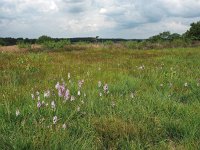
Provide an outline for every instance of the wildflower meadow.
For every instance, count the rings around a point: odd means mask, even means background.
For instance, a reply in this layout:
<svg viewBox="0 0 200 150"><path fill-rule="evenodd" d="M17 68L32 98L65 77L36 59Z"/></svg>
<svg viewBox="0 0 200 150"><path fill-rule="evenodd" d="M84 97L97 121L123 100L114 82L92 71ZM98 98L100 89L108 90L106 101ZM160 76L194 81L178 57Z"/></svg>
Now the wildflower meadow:
<svg viewBox="0 0 200 150"><path fill-rule="evenodd" d="M117 49L102 49L98 48L73 51L46 51L4 52L0 52L0 149L43 149L41 150L60 149L74 150L105 149L172 149L182 150L191 149L200 149L200 47L194 48L176 48L157 50L132 50L116 48Z"/></svg>

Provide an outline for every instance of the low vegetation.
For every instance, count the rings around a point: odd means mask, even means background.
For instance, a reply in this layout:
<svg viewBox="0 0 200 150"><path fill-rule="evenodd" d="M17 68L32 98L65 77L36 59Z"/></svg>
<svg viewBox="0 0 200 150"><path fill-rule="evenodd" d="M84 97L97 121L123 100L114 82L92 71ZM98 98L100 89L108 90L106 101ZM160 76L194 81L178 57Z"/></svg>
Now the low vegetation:
<svg viewBox="0 0 200 150"><path fill-rule="evenodd" d="M22 40L23 41L18 41L17 45L19 49L26 49L30 50L31 48L31 44L30 43L26 43Z"/></svg>
<svg viewBox="0 0 200 150"><path fill-rule="evenodd" d="M115 42L111 40L101 41L96 37L93 42L81 41L73 43L68 39L56 39L46 36L42 36L38 39L33 41L18 39L17 46L7 48L12 49L18 47L19 51L11 52L7 52L6 47L2 46L0 50L0 91L1 95L0 100L0 149L78 149L152 149L175 149L179 150L196 149L200 149L200 66L200 51L198 35L194 32L193 27L198 31L196 27L197 22L183 35L168 32L164 32L152 37L148 40L136 41L121 41ZM0 39L0 44L4 46L6 42Z"/></svg>
<svg viewBox="0 0 200 150"><path fill-rule="evenodd" d="M200 93L199 95L200 81L199 67L200 61L200 48L181 48L157 50L133 50L117 47L110 49L106 47L102 48L94 48L96 45L89 45L92 47L81 51L79 50L69 51L50 51L7 53L4 52L0 53L0 92L2 95L0 99L0 149L107 149L200 149L199 145L200 137Z"/></svg>

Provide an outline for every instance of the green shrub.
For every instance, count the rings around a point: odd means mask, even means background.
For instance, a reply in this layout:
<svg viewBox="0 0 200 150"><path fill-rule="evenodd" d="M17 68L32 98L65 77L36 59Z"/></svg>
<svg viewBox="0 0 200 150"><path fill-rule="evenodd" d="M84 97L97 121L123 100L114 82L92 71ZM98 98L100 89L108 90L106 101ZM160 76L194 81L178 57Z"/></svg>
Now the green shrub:
<svg viewBox="0 0 200 150"><path fill-rule="evenodd" d="M43 47L49 49L61 49L65 47L66 45L70 45L72 43L68 40L61 40L57 42L56 42L52 40L48 41L46 41L42 43Z"/></svg>
<svg viewBox="0 0 200 150"><path fill-rule="evenodd" d="M41 36L37 39L36 43L39 44L43 44L43 43L52 41L52 38L48 36L44 35L42 36Z"/></svg>
<svg viewBox="0 0 200 150"><path fill-rule="evenodd" d="M31 49L31 44L30 43L26 43L23 41L18 41L17 44L18 48L22 49L26 48L24 49Z"/></svg>

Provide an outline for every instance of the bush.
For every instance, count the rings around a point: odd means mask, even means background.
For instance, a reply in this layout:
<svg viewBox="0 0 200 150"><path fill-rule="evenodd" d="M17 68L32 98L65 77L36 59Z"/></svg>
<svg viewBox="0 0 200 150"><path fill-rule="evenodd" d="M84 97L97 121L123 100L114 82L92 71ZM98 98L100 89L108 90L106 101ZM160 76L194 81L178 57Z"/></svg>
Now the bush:
<svg viewBox="0 0 200 150"><path fill-rule="evenodd" d="M72 43L68 40L61 40L57 42L56 42L52 40L48 41L46 41L42 43L43 47L49 49L61 49L65 47L66 45L70 45Z"/></svg>
<svg viewBox="0 0 200 150"><path fill-rule="evenodd" d="M44 35L42 36L41 36L37 39L36 43L38 44L42 44L48 42L53 41L51 37Z"/></svg>
<svg viewBox="0 0 200 150"><path fill-rule="evenodd" d="M23 49L31 49L31 44L30 43L26 43L23 41L18 41L17 44L18 48Z"/></svg>

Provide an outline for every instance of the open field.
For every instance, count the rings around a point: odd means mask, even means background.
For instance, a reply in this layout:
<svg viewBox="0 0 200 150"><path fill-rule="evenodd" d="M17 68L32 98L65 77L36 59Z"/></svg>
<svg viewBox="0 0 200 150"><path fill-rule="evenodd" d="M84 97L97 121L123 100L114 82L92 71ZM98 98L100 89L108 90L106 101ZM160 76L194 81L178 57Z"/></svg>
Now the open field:
<svg viewBox="0 0 200 150"><path fill-rule="evenodd" d="M0 149L75 149L79 150L98 149L176 149L180 150L195 149L200 149L200 47L194 48L184 48L157 50L147 50L93 49L65 52L66 51L20 52L0 52Z"/></svg>

